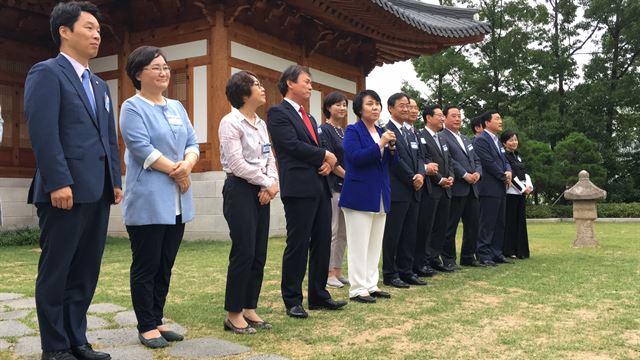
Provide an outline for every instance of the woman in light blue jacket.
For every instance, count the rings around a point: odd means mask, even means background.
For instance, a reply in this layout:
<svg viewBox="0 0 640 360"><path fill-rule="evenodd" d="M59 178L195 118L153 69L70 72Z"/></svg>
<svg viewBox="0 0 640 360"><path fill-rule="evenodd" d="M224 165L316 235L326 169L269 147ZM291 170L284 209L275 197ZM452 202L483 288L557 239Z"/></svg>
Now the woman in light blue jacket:
<svg viewBox="0 0 640 360"><path fill-rule="evenodd" d="M128 58L126 70L136 89L141 90L138 94L126 100L121 107L120 128L126 147L125 156L126 172L123 217L130 238L132 251L132 263L130 273L130 282L133 307L138 321L139 340L144 345L151 348L166 347L169 341L180 341L184 337L172 331L162 323L163 311L169 287L171 272L183 235L185 223L194 219L190 174L199 157L199 150L194 130L180 101L165 98L162 94L168 87L170 79L170 69L162 52L157 47L143 46L133 51Z"/></svg>

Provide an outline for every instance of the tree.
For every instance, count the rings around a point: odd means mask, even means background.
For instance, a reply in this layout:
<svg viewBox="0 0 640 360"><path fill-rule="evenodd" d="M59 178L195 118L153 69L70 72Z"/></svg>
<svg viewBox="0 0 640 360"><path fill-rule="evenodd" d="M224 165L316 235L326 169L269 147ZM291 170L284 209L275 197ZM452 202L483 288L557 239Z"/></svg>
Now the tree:
<svg viewBox="0 0 640 360"><path fill-rule="evenodd" d="M589 172L591 181L598 186L603 188L606 183L607 173L603 163L603 159L598 148L597 144L590 140L582 133L574 132L558 143L555 149L555 160L559 167L559 172L563 181L566 186L571 186L577 182L578 178L578 174L581 170L585 170Z"/></svg>

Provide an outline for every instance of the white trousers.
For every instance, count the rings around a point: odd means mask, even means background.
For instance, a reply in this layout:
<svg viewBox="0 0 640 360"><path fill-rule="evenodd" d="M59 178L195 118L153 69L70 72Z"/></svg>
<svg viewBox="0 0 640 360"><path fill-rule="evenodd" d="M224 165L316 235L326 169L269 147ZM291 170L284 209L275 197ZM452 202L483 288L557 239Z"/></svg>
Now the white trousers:
<svg viewBox="0 0 640 360"><path fill-rule="evenodd" d="M331 202L332 207L331 230L332 235L331 242L331 250L329 267L329 271L336 269L341 269L343 261L346 246L347 246L345 223L344 215L341 209L338 205L340 197L340 192L333 192Z"/></svg>
<svg viewBox="0 0 640 360"><path fill-rule="evenodd" d="M359 211L347 208L343 208L346 226L347 241L349 249L348 254L348 275L351 286L349 292L349 297L361 296L365 296L372 292L380 290L377 285L379 278L379 263L382 250L382 243L386 217L383 206L381 204L381 211L377 213Z"/></svg>

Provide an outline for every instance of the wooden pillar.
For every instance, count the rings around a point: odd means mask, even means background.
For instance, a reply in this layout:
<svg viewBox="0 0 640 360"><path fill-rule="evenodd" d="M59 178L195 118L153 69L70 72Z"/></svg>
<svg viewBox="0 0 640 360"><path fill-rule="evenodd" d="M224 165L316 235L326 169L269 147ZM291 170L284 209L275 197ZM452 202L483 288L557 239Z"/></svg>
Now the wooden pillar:
<svg viewBox="0 0 640 360"><path fill-rule="evenodd" d="M220 121L231 109L226 97L225 92L226 83L231 73L229 62L231 56L230 51L230 42L228 30L224 20L224 12L218 9L215 14L215 23L211 30L211 34L209 44L209 55L211 58L211 64L207 71L209 77L207 113L208 117L208 141L211 146L211 161L210 170L221 170L218 130Z"/></svg>
<svg viewBox="0 0 640 360"><path fill-rule="evenodd" d="M126 72L126 67L128 56L131 52L129 31L124 33L122 46L120 51L118 54L118 69L119 73L118 82L118 98L117 100L120 105L119 109L122 110L122 105L124 101L135 94L136 90ZM116 119L117 126L119 148L121 160L121 171L123 175L125 172L125 164L123 158L125 149L125 145L119 128L119 119Z"/></svg>

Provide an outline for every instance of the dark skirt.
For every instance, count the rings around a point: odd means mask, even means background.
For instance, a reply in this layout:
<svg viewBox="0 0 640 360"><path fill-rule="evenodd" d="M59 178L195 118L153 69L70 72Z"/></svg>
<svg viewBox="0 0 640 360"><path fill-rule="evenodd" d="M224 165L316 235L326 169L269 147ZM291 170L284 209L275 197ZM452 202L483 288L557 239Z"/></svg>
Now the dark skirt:
<svg viewBox="0 0 640 360"><path fill-rule="evenodd" d="M530 257L526 217L526 197L523 195L506 194L506 207L505 236L503 246L503 255L507 257L514 256L521 259Z"/></svg>

